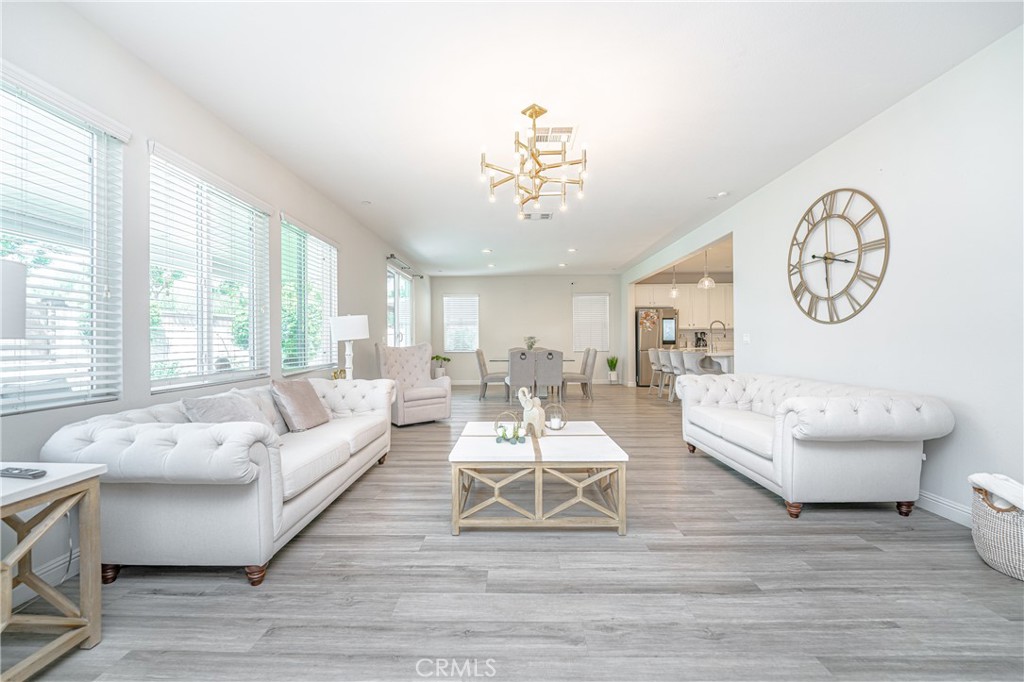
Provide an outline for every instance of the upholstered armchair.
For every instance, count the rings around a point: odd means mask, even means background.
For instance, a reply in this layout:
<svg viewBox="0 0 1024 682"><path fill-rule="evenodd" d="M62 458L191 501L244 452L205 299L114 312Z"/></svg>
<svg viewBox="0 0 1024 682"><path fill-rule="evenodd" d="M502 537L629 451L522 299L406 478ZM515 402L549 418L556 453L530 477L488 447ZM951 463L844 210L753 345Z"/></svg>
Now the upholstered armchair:
<svg viewBox="0 0 1024 682"><path fill-rule="evenodd" d="M377 358L381 377L394 380L396 384L396 398L391 409L391 422L399 426L450 418L451 414L451 380L447 375L434 380L430 378L431 345L424 343L408 347L395 347L376 345Z"/></svg>

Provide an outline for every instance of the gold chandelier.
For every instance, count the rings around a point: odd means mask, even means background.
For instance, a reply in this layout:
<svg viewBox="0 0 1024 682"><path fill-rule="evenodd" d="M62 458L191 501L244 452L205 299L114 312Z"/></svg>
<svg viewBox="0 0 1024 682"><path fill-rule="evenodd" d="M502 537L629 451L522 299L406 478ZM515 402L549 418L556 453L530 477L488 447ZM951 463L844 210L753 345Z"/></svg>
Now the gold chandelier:
<svg viewBox="0 0 1024 682"><path fill-rule="evenodd" d="M547 146L543 150L538 146L537 121L547 110L536 104L532 104L521 112L532 120L527 130L525 144L521 139L519 130L515 132L513 171L490 163L486 160L486 152L481 153L480 171L482 182L489 182L489 201L493 203L496 199L495 188L513 182L513 201L517 206L519 219L524 219L526 206L532 202L534 208L540 209L540 197L560 197L562 211L567 210L567 189L569 185L577 185L577 197L582 199L587 165L586 149L581 150L581 157L577 159L567 159L566 141L555 143L539 143ZM569 178L564 172L576 165L577 177ZM547 173L563 168L563 174L554 176ZM545 163L544 157L558 157L549 163Z"/></svg>

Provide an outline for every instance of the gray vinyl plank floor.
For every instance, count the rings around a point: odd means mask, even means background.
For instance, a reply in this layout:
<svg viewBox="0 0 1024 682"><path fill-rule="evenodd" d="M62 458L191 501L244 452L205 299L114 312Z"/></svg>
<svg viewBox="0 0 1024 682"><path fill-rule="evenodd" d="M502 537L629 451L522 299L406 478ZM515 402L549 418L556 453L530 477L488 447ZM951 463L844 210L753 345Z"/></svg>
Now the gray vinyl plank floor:
<svg viewBox="0 0 1024 682"><path fill-rule="evenodd" d="M239 567L126 567L116 582L104 587L104 640L98 647L71 653L39 675L42 680L321 680L328 681L448 679L641 681L645 680L1023 680L1024 674L1024 584L988 568L975 553L969 530L920 509L903 519L890 504L806 505L800 519L790 520L780 499L702 453L688 454L680 438L680 406L625 387L599 387L592 403L574 393L565 401L571 419L595 419L631 456L628 479L629 531L624 538L609 530L466 530L455 538L450 533L450 474L446 457L466 420L491 420L506 407L499 394L478 402L475 387L457 387L450 421L393 429L393 447L385 465L373 468L273 559L262 587L250 588ZM44 641L37 635L7 632L0 650L5 668ZM47 612L37 601L25 610Z"/></svg>

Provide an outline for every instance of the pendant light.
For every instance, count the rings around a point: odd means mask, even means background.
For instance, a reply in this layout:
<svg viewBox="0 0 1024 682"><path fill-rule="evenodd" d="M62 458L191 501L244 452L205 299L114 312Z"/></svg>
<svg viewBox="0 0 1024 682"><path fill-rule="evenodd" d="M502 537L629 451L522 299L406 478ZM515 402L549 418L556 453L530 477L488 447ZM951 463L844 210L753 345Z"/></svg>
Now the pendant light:
<svg viewBox="0 0 1024 682"><path fill-rule="evenodd" d="M715 280L708 275L708 251L705 250L704 276L699 281L697 284L698 289L708 290L714 288L716 285Z"/></svg>
<svg viewBox="0 0 1024 682"><path fill-rule="evenodd" d="M678 290L676 282L676 278L675 265L673 265L672 270L672 285L670 291L670 295L673 299L677 298L678 294Z"/></svg>

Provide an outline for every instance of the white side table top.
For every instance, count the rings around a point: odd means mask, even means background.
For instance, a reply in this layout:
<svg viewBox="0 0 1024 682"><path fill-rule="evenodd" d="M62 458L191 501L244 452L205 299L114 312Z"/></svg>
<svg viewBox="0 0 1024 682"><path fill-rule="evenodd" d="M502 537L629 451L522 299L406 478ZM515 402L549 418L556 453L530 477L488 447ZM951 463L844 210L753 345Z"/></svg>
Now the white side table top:
<svg viewBox="0 0 1024 682"><path fill-rule="evenodd" d="M59 463L39 462L14 462L4 461L0 463L0 468L12 467L42 469L48 473L39 479L0 478L0 505L9 505L55 489L106 473L108 467L104 464Z"/></svg>

